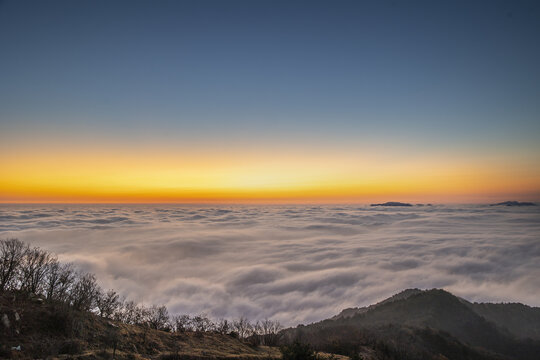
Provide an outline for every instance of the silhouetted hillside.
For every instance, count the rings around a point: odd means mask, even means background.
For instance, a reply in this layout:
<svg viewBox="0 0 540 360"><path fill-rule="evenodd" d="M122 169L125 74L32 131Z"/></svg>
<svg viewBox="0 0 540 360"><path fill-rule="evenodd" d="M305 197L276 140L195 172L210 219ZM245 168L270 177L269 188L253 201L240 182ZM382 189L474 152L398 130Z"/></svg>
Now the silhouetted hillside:
<svg viewBox="0 0 540 360"><path fill-rule="evenodd" d="M351 354L352 349L361 348L385 349L378 355L396 359L409 358L486 359L537 359L540 352L540 339L537 334L540 324L538 313L540 309L517 304L473 304L442 290L423 291L416 289L409 289L377 304L364 308L348 309L332 319L286 331L288 338L300 337L318 348Z"/></svg>
<svg viewBox="0 0 540 360"><path fill-rule="evenodd" d="M498 326L507 330L517 337L524 339L530 338L531 339L540 340L540 308L534 308L518 303L495 304L487 303L474 303L470 305L475 312Z"/></svg>
<svg viewBox="0 0 540 360"><path fill-rule="evenodd" d="M343 310L341 313L335 316L331 319L335 320L343 318L349 318L359 314L364 313L377 307L383 304L389 303L394 301L406 299L409 297L423 292L422 290L418 289L407 289L384 300L376 304L367 307L357 308L351 308Z"/></svg>
<svg viewBox="0 0 540 360"><path fill-rule="evenodd" d="M0 315L2 322L0 329L0 358L30 359L47 358L110 359L115 351L115 359L217 359L267 359L280 357L280 351L277 347L254 346L244 341L239 340L235 334L229 335L212 332L199 332L195 331L175 332L157 330L144 326L128 324L104 318L89 312L76 310L63 304L45 301L41 298L22 293L10 292L0 295Z"/></svg>

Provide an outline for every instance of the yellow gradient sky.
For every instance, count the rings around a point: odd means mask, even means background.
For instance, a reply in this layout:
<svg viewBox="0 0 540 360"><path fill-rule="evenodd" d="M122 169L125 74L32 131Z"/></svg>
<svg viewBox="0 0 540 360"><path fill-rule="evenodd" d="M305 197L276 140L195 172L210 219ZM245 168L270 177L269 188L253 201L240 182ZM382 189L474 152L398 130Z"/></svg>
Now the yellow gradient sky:
<svg viewBox="0 0 540 360"><path fill-rule="evenodd" d="M1 157L0 202L94 202L160 203L169 202L192 203L356 203L393 200L423 202L485 202L509 199L532 199L539 194L540 172L534 165L535 157L518 160L514 157L488 156L479 157L425 152L412 157L409 153L397 150L365 149L334 151L296 148L285 150L238 149L234 151L214 149L203 152L192 149L153 147L123 149L102 147L96 148L72 147L71 151L60 148L27 145L29 151L18 150L14 147L3 147Z"/></svg>

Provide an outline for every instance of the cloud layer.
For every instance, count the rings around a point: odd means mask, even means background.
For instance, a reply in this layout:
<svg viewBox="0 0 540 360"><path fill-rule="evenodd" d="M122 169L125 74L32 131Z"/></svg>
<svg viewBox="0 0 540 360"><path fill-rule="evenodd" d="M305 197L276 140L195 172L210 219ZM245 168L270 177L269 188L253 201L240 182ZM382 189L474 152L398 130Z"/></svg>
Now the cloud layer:
<svg viewBox="0 0 540 360"><path fill-rule="evenodd" d="M142 205L123 206L101 205L3 205L0 209L0 238L15 237L57 253L62 260L75 262L81 268L96 273L103 288L115 288L128 298L145 303L167 304L171 313L205 313L214 317L234 317L245 315L252 319L271 317L287 325L317 321L331 316L348 307L368 305L409 287L429 288L441 287L467 299L479 301L517 301L540 307L540 209L475 206L445 206L398 208L374 208L363 206L206 206Z"/></svg>

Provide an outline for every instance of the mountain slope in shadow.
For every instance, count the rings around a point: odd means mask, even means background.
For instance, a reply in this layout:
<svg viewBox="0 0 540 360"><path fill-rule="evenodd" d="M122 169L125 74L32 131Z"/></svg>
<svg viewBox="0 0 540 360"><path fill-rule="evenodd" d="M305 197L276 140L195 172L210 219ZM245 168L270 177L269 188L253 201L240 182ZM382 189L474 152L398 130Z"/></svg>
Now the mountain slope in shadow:
<svg viewBox="0 0 540 360"><path fill-rule="evenodd" d="M346 352L358 347L385 348L388 354L378 354L379 358L422 359L538 359L540 355L540 309L518 304L475 304L455 296L446 291L437 289L429 290L409 289L377 304L364 308L348 309L331 319L306 326L287 330L288 338L299 337L321 349L339 346Z"/></svg>

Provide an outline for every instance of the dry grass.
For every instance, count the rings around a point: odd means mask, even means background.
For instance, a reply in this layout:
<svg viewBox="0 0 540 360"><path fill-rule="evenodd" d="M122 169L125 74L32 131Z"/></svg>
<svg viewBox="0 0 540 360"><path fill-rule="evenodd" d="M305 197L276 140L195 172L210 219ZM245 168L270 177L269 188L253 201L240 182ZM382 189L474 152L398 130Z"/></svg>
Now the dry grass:
<svg viewBox="0 0 540 360"><path fill-rule="evenodd" d="M20 294L5 294L0 297L0 317L6 313L11 320L11 327L7 329L0 325L0 358L26 359L31 358L64 359L112 359L113 350L116 345L115 359L173 359L177 358L188 359L241 359L245 360L256 359L275 359L280 357L279 349L262 346L251 346L231 336L214 333L199 333L189 332L177 334L106 320L92 314L77 312L63 306L38 302ZM15 312L21 317L19 322L14 322ZM11 350L11 347L21 346L21 351Z"/></svg>
<svg viewBox="0 0 540 360"><path fill-rule="evenodd" d="M23 359L42 359L59 360L76 359L80 360L111 359L120 360L140 360L144 359L161 360L205 360L216 359L239 360L256 360L281 359L281 353L277 347L253 346L234 337L215 333L197 333L193 332L171 333L113 321L88 313L75 311L65 306L38 301L26 295L11 293L0 295L0 318L5 314L9 317L11 324L9 329L0 324L0 358ZM319 353L319 359L349 360L344 356ZM15 312L19 315L21 321L15 321ZM21 351L10 349L20 345Z"/></svg>

